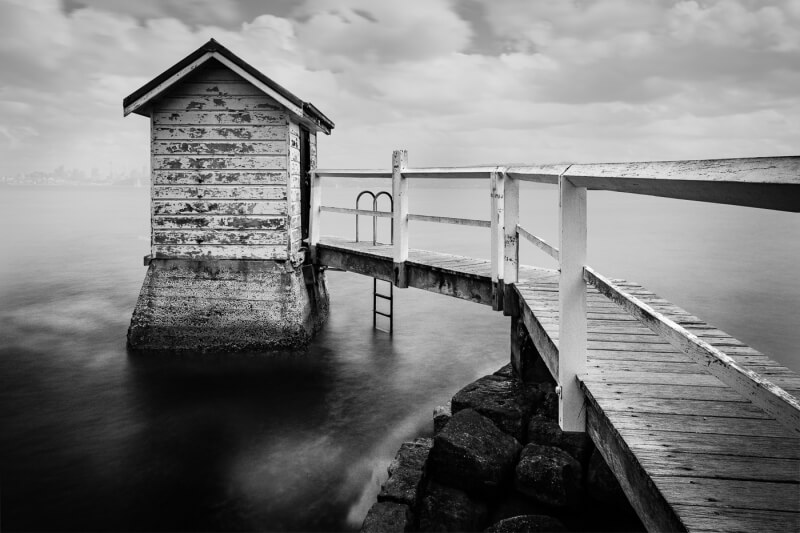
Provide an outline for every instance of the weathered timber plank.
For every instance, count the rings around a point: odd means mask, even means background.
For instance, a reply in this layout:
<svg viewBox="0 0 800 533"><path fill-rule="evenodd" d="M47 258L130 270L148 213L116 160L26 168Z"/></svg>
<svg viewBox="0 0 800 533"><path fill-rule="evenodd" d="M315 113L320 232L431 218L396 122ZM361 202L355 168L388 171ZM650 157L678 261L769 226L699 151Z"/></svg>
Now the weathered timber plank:
<svg viewBox="0 0 800 533"><path fill-rule="evenodd" d="M603 320L632 320L631 316L625 313L600 313L596 312L590 307L587 312L588 319ZM549 310L541 311L542 314L550 318L558 318L559 316L557 312Z"/></svg>
<svg viewBox="0 0 800 533"><path fill-rule="evenodd" d="M261 90L249 83L243 81L239 82L221 81L216 82L212 81L186 81L175 85L170 91L172 95L190 96L265 96Z"/></svg>
<svg viewBox="0 0 800 533"><path fill-rule="evenodd" d="M640 373L641 372L672 373L708 375L701 366L691 361L665 362L652 362L645 364L639 362L623 361L602 360L592 362L593 374L628 372Z"/></svg>
<svg viewBox="0 0 800 533"><path fill-rule="evenodd" d="M587 356L589 360L596 360L600 362L608 360L623 361L636 361L643 365L653 362L686 362L685 355L677 352L640 352L624 350L599 350L590 348L587 352Z"/></svg>
<svg viewBox="0 0 800 533"><path fill-rule="evenodd" d="M260 185L287 184L288 173L284 170L235 171L226 170L210 171L184 170L154 170L153 175L153 185L162 185L202 184L209 185Z"/></svg>
<svg viewBox="0 0 800 533"><path fill-rule="evenodd" d="M262 155L256 156L220 157L188 156L163 156L155 155L153 159L154 168L160 170L221 170L225 169L236 170L285 170L287 166L287 158L283 156Z"/></svg>
<svg viewBox="0 0 800 533"><path fill-rule="evenodd" d="M241 199L264 200L285 200L287 196L286 187L282 185L269 186L251 185L241 186L237 185L183 186L170 186L154 185L152 190L154 199L185 199L189 200L216 199Z"/></svg>
<svg viewBox="0 0 800 533"><path fill-rule="evenodd" d="M642 522L649 531L686 531L685 526L642 466L619 433L618 429L612 424L591 396L587 394L586 410L587 418L587 432L620 484L623 491Z"/></svg>
<svg viewBox="0 0 800 533"><path fill-rule="evenodd" d="M153 215L194 215L198 214L219 215L266 215L287 214L286 201L270 201L266 200L252 201L229 201L225 200L191 201L180 202L182 201L153 200Z"/></svg>
<svg viewBox="0 0 800 533"><path fill-rule="evenodd" d="M154 247L156 259L177 258L198 260L221 259L266 260L286 259L287 251L285 245L277 246L265 245L257 246L235 245L156 245Z"/></svg>
<svg viewBox="0 0 800 533"><path fill-rule="evenodd" d="M688 374L664 372L650 372L644 369L639 372L627 371L610 372L612 371L599 372L596 367L591 366L585 381L593 385L595 382L604 383L627 383L650 384L684 384L694 386L705 386L716 387L720 386L721 382L709 374Z"/></svg>
<svg viewBox="0 0 800 533"><path fill-rule="evenodd" d="M210 61L205 63L198 69L182 81L185 82L194 82L199 83L211 81L213 82L220 81L231 81L243 84L247 83L241 76L217 62Z"/></svg>
<svg viewBox="0 0 800 533"><path fill-rule="evenodd" d="M521 265L519 267L519 279L523 282L539 282L548 279L557 279L557 272L552 269L548 269Z"/></svg>
<svg viewBox="0 0 800 533"><path fill-rule="evenodd" d="M606 397L599 401L605 411L625 412L633 414L655 413L660 414L700 416L707 417L725 417L759 419L770 419L763 411L748 402L725 402L713 400L650 398L620 396L620 397Z"/></svg>
<svg viewBox="0 0 800 533"><path fill-rule="evenodd" d="M651 450L657 452L674 452L730 455L732 449L737 456L780 458L800 460L800 449L795 438L787 436L773 436L753 435L743 438L739 435L731 435L708 433L690 433L678 431L671 431L630 428L620 430L623 439L632 449L643 450Z"/></svg>
<svg viewBox="0 0 800 533"><path fill-rule="evenodd" d="M462 299L486 305L492 305L492 286L490 280L464 276L460 273L453 273L440 270L436 270L424 265L418 265L408 262L406 266L406 274L408 286Z"/></svg>
<svg viewBox="0 0 800 533"><path fill-rule="evenodd" d="M207 96L190 95L184 96L175 95L171 94L159 100L158 107L159 112L170 111L280 111L282 106L272 99L264 95L230 96L211 95Z"/></svg>
<svg viewBox="0 0 800 533"><path fill-rule="evenodd" d="M589 341L593 341L599 343L616 343L629 344L661 345L672 346L656 335L636 334L628 334L627 332L613 333L603 333L587 330ZM553 335L555 339L559 338L559 334L555 333Z"/></svg>
<svg viewBox="0 0 800 533"><path fill-rule="evenodd" d="M624 328L638 324L636 320L631 317L626 318L614 319L598 319L590 318L588 321L589 327L601 328L608 327ZM532 312L536 313L541 324L548 329L549 332L554 335L558 332L558 316L543 316L545 313L538 314L536 308L531 308Z"/></svg>
<svg viewBox="0 0 800 533"><path fill-rule="evenodd" d="M709 434L713 433L744 436L742 437L759 436L789 437L790 432L774 420L727 417L694 416L662 414L656 413L639 414L617 411L605 411L615 428L621 431L627 429L648 429L692 433Z"/></svg>
<svg viewBox="0 0 800 533"><path fill-rule="evenodd" d="M163 126L168 124L183 125L231 125L235 126L246 125L285 125L289 120L283 111L245 111L235 112L179 111L153 112L153 117L157 126Z"/></svg>
<svg viewBox="0 0 800 533"><path fill-rule="evenodd" d="M652 478L659 489L671 503L679 505L700 505L714 507L796 512L800 511L800 486L792 484L739 480L661 476L653 476Z"/></svg>
<svg viewBox="0 0 800 533"><path fill-rule="evenodd" d="M205 215L201 216L153 216L152 221L153 229L232 229L245 230L249 229L260 230L284 230L286 226L286 218L281 216L228 216Z"/></svg>
<svg viewBox="0 0 800 533"><path fill-rule="evenodd" d="M154 141L151 146L153 154L162 155L220 155L262 154L281 155L286 153L285 141L256 141L228 142L194 142Z"/></svg>
<svg viewBox="0 0 800 533"><path fill-rule="evenodd" d="M684 385L671 385L651 384L647 385L626 383L614 383L598 384L592 383L590 387L591 392L601 405L605 405L603 399L625 397L634 400L640 398L658 398L704 400L712 400L722 402L748 402L728 386L710 387L696 387Z"/></svg>
<svg viewBox="0 0 800 533"><path fill-rule="evenodd" d="M800 208L796 200L800 183L800 157L771 157L759 158L635 163L573 164L564 175L577 187L586 187L592 190L605 190L725 204L739 205L797 212Z"/></svg>
<svg viewBox="0 0 800 533"><path fill-rule="evenodd" d="M275 245L286 244L288 237L284 231L250 231L246 230L228 231L174 231L154 230L153 235L153 243L158 244L169 244L173 245L182 244L212 244L229 245L233 244L248 245Z"/></svg>
<svg viewBox="0 0 800 533"><path fill-rule="evenodd" d="M170 126L162 125L154 128L153 135L154 140L159 141L182 140L225 141L246 141L250 140L283 141L286 136L286 125L255 125L235 127L207 126Z"/></svg>
<svg viewBox="0 0 800 533"><path fill-rule="evenodd" d="M706 532L733 531L741 532L784 533L792 531L800 531L800 514L792 512L770 511L713 507L693 505L674 505L676 511L691 531Z"/></svg>
<svg viewBox="0 0 800 533"><path fill-rule="evenodd" d="M735 455L723 455L669 452L657 452L650 450L639 450L632 448L637 458L648 473L655 476L696 477L704 478L776 482L800 484L800 461L789 459L742 457Z"/></svg>
<svg viewBox="0 0 800 533"><path fill-rule="evenodd" d="M317 263L323 265L366 275L386 281L392 282L394 278L392 257L377 257L373 255L352 253L352 251L335 248L324 244L320 241L317 245Z"/></svg>
<svg viewBox="0 0 800 533"><path fill-rule="evenodd" d="M537 351L553 377L558 376L558 361L559 355L558 348L546 331L545 327L540 324L537 317L524 302L520 299L520 316L527 331Z"/></svg>
<svg viewBox="0 0 800 533"><path fill-rule="evenodd" d="M800 402L767 379L738 364L734 359L695 336L633 296L626 294L607 279L586 266L584 273L587 282L592 284L672 344L698 362L704 364L710 373L738 391L800 435Z"/></svg>
<svg viewBox="0 0 800 533"><path fill-rule="evenodd" d="M675 348L668 344L643 342L639 343L633 342L622 342L596 341L592 340L590 343L590 348L600 350L609 350L622 351L627 350L637 352L653 352L680 353ZM554 342L558 343L558 339L554 337Z"/></svg>

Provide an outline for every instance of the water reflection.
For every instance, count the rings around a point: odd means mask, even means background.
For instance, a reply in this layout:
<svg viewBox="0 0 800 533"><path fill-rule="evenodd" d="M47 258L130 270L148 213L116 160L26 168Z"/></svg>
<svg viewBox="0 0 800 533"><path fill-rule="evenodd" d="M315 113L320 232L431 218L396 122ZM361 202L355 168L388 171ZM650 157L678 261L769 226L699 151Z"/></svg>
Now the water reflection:
<svg viewBox="0 0 800 533"><path fill-rule="evenodd" d="M144 274L140 257L146 253L147 191L124 189L4 189L0 195L0 214L9 221L26 220L26 208L35 202L45 216L0 234L0 300L0 510L5 530L356 530L385 477L385 468L402 441L431 431L431 411L467 382L496 369L508 359L508 320L484 307L415 290L395 291L395 338L372 331L372 280L356 275L329 273L332 308L330 321L306 353L280 357L171 358L134 356L125 353L125 334ZM797 222L779 214L682 204L672 218L664 217L660 199L612 200L590 203L592 262L599 270L640 281L736 334L740 329L777 356L796 343L797 330L785 326L797 307L797 291L790 290L799 243L776 235L776 228L797 230ZM416 191L414 212L478 218L488 204L482 190ZM413 228L412 245L478 256L488 253L488 234L479 229L472 234L421 224ZM522 221L555 243L554 193L537 191ZM354 192L342 189L326 193L331 201L350 208ZM351 220L330 218L333 233L352 232ZM769 276L761 276L763 257L770 257ZM639 224L619 225L619 213Z"/></svg>

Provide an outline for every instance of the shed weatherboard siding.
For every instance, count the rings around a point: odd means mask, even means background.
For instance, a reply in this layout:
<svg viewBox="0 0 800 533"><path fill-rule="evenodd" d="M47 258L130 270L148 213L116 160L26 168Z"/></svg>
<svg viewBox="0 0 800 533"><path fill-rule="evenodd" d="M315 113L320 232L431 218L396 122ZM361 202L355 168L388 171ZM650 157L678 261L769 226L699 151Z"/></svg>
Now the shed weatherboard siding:
<svg viewBox="0 0 800 533"><path fill-rule="evenodd" d="M200 68L153 104L151 117L152 153L152 254L154 258L286 260L290 246L288 221L290 212L289 195L289 116L279 104L233 72L213 61Z"/></svg>

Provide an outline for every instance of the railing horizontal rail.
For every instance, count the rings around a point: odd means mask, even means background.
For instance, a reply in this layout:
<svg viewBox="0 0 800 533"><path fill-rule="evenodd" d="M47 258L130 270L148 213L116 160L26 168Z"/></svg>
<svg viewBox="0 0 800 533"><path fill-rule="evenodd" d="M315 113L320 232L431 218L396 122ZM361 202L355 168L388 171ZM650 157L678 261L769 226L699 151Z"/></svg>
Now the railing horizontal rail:
<svg viewBox="0 0 800 533"><path fill-rule="evenodd" d="M634 163L588 164L572 165L564 175L573 185L591 190L604 190L716 203L756 207L783 211L800 212L800 157L781 157Z"/></svg>
<svg viewBox="0 0 800 533"><path fill-rule="evenodd" d="M371 216L383 218L393 218L393 213L391 212L367 210L359 209L345 208L326 206L320 206L320 211L325 212Z"/></svg>
<svg viewBox="0 0 800 533"><path fill-rule="evenodd" d="M410 178L456 178L475 179L488 178L492 172L504 172L506 176L522 181L556 184L562 175L577 187L584 187L590 190L603 190L734 205L739 205L795 212L800 212L800 156L619 163L456 167L409 168L403 171L404 176ZM385 178L391 177L391 172L383 170L332 170L318 169L313 171L317 177Z"/></svg>
<svg viewBox="0 0 800 533"><path fill-rule="evenodd" d="M309 172L319 177L326 177L330 178L334 177L345 178L392 178L392 172L390 171L377 169L314 169Z"/></svg>
<svg viewBox="0 0 800 533"><path fill-rule="evenodd" d="M413 214L409 214L407 219L411 220L440 223L467 226L491 228L491 224L490 221L479 220L475 219L458 218L450 217L434 216Z"/></svg>
<svg viewBox="0 0 800 533"><path fill-rule="evenodd" d="M625 292L588 266L584 268L584 280L594 286L603 294L619 305L675 347L703 366L713 375L774 417L781 423L796 433L800 433L800 402L784 390L762 376L739 365L733 358L702 340L678 324L658 312L640 300Z"/></svg>
<svg viewBox="0 0 800 533"><path fill-rule="evenodd" d="M554 165L537 165L515 166L508 167L505 172L509 177L523 181L552 184L557 185L559 177L571 165L567 164L556 164Z"/></svg>
<svg viewBox="0 0 800 533"><path fill-rule="evenodd" d="M529 232L520 225L517 225L517 232L523 237L557 261L559 261L560 255L559 249L549 244L548 242Z"/></svg>
<svg viewBox="0 0 800 533"><path fill-rule="evenodd" d="M477 167L442 167L420 168L411 168L404 170L403 175L409 178L448 179L485 179L490 177L490 173L498 171L499 167L495 166L481 166Z"/></svg>

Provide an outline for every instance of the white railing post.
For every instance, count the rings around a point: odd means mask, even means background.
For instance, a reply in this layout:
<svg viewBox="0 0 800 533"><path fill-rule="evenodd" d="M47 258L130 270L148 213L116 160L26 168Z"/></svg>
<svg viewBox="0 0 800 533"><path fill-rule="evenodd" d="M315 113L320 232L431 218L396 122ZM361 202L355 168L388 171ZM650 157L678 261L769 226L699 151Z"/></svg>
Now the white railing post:
<svg viewBox="0 0 800 533"><path fill-rule="evenodd" d="M406 274L405 263L408 258L408 184L407 177L402 173L407 169L408 155L406 150L394 150L392 158L392 185L393 207L393 247L394 281L395 286L402 288L408 287Z"/></svg>
<svg viewBox="0 0 800 533"><path fill-rule="evenodd" d="M317 259L316 248L320 238L321 220L321 179L314 170L310 170L310 193L309 232L308 243L311 257L314 262Z"/></svg>
<svg viewBox="0 0 800 533"><path fill-rule="evenodd" d="M559 393L559 423L563 431L585 432L585 420L584 397L579 385L578 378L586 374L587 339L586 289L583 273L586 257L587 222L586 215L586 188L576 187L562 174L559 178L560 200L560 265L559 288L559 314L560 318L558 375Z"/></svg>
<svg viewBox="0 0 800 533"><path fill-rule="evenodd" d="M519 221L519 181L506 175L503 180L504 190L504 202L503 271L504 301L503 306L504 316L516 316L518 310L509 296L510 286L519 280L519 242L517 228Z"/></svg>
<svg viewBox="0 0 800 533"><path fill-rule="evenodd" d="M492 304L493 310L502 310L503 299L502 294L504 256L504 174L496 171L490 173L490 211L491 245L491 271L493 300Z"/></svg>

